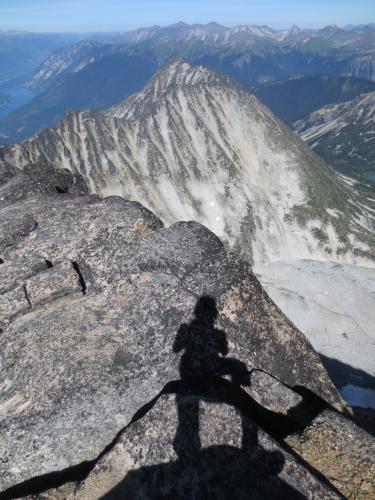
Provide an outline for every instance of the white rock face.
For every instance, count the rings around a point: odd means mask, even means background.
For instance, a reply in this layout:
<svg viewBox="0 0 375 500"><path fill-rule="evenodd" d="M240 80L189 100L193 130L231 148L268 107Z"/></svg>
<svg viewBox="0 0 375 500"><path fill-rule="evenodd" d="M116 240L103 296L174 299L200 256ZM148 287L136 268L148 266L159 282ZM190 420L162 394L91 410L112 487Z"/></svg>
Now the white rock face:
<svg viewBox="0 0 375 500"><path fill-rule="evenodd" d="M330 262L302 261L291 261L287 262L275 262L260 270L258 276L263 286L274 301L289 318L309 339L316 350L321 354L349 366L332 367L331 375L339 386L342 396L352 405L375 408L375 270L358 266L342 265Z"/></svg>
<svg viewBox="0 0 375 500"><path fill-rule="evenodd" d="M175 61L162 71L142 91L106 112L70 112L57 128L44 131L21 144L3 150L2 160L20 168L29 163L45 160L56 166L82 174L91 190L102 195L120 195L140 202L152 210L168 224L181 220L196 220L209 228L231 247L240 252L256 266L277 260L306 258L323 259L329 258L351 263L372 262L374 229L366 199L359 202L353 187L348 187L256 98L231 79L202 67L194 67L183 61Z"/></svg>

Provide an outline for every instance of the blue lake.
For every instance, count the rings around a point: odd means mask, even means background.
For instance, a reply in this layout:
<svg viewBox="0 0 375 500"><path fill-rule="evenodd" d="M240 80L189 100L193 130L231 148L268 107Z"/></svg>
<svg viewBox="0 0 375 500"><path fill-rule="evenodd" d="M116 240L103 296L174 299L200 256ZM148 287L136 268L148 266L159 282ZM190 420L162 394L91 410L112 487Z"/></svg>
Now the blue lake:
<svg viewBox="0 0 375 500"><path fill-rule="evenodd" d="M368 177L368 180L372 181L371 182L375 183L375 175L373 176Z"/></svg>
<svg viewBox="0 0 375 500"><path fill-rule="evenodd" d="M34 92L27 89L20 84L18 84L8 87L3 87L0 89L2 93L9 95L11 98L9 102L4 106L0 108L0 119L4 117L12 111L25 104L31 100L35 96Z"/></svg>

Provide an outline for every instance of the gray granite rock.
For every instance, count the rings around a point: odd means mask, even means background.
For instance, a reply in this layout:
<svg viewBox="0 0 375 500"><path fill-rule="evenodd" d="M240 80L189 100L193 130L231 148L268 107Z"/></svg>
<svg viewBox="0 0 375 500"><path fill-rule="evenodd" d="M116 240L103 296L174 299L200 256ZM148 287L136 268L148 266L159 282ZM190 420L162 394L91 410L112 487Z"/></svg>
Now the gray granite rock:
<svg viewBox="0 0 375 500"><path fill-rule="evenodd" d="M11 207L3 210L4 221L2 221L0 232L0 246L2 247L11 246L22 240L26 236L36 229L38 223L29 214L25 213L19 214L14 212Z"/></svg>
<svg viewBox="0 0 375 500"><path fill-rule="evenodd" d="M135 413L158 394L168 383L181 377L189 357L179 345L187 345L186 332L203 330L198 306L203 296L210 296L214 304L206 337L199 338L194 348L201 368L212 366L203 360L208 346L212 345L214 362L208 376L223 375L250 391L247 373L253 368L263 369L290 387L304 386L338 409L344 409L344 405L311 345L271 301L248 266L226 251L217 237L197 222L181 222L167 228L148 210L139 204L116 197L78 196L84 189L79 188L76 194L54 191L55 177L45 170L44 192L36 195L31 174L13 177L10 182L18 186L21 197L8 197L7 205L0 209L0 260L0 303L6 302L6 319L0 339L0 491L33 478L65 469L96 458L131 420ZM75 185L73 177L67 176L66 185ZM20 290L26 290L27 307ZM10 192L8 184L3 185L4 192ZM264 382L264 392L269 391L268 383ZM262 392L260 379L256 391Z"/></svg>
<svg viewBox="0 0 375 500"><path fill-rule="evenodd" d="M87 478L79 485L74 493L69 496L69 500L124 499L132 500L161 498L170 499L202 499L212 498L225 500L229 498L244 499L278 498L283 499L329 499L342 498L334 490L320 481L249 419L242 416L234 407L197 397L176 397L168 395L161 397L150 411L142 418L129 426L123 433L111 451L101 458Z"/></svg>
<svg viewBox="0 0 375 500"><path fill-rule="evenodd" d="M31 276L47 269L48 268L48 264L44 258L36 256L26 256L23 258L16 258L6 262L2 259L2 263L0 263L0 294L3 294L8 291L13 289L18 286L24 284L25 280Z"/></svg>
<svg viewBox="0 0 375 500"><path fill-rule="evenodd" d="M55 267L48 269L29 278L25 283L25 291L27 299L30 304L30 307L34 308L53 301L61 297L67 296L79 291L83 292L83 286L81 282L80 277L75 268L72 262L66 261L56 265Z"/></svg>
<svg viewBox="0 0 375 500"><path fill-rule="evenodd" d="M30 309L30 304L27 298L24 286L19 286L1 295L0 312L0 326L5 324L14 319L19 315L26 312Z"/></svg>
<svg viewBox="0 0 375 500"><path fill-rule="evenodd" d="M301 433L290 436L287 441L297 453L312 466L330 480L335 487L339 489L346 498L354 498L360 500L366 500L375 497L375 441L373 437L350 420L335 412L326 409L314 419Z"/></svg>
<svg viewBox="0 0 375 500"><path fill-rule="evenodd" d="M4 184L6 183L13 177L17 174L18 170L17 168L9 164L4 162L0 170L0 187ZM1 153L0 151L0 155L1 157Z"/></svg>
<svg viewBox="0 0 375 500"><path fill-rule="evenodd" d="M46 193L68 193L80 195L84 195L89 192L81 176L77 175L72 175L69 171L61 169L57 170L47 163L42 163L37 165L28 165L20 171L11 166L6 169L3 165L0 172L0 206L6 206L10 203L26 198L27 196Z"/></svg>
<svg viewBox="0 0 375 500"><path fill-rule="evenodd" d="M266 408L279 414L287 415L289 411L302 403L303 397L299 394L289 388L270 375L262 371L256 370L251 372L250 385L250 394L256 401Z"/></svg>

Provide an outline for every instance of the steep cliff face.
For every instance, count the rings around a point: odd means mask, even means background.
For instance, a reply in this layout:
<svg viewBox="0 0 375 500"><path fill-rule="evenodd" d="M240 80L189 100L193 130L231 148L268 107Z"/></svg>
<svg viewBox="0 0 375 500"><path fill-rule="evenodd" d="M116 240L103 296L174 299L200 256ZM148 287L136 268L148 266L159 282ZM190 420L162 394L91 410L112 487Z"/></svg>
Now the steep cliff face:
<svg viewBox="0 0 375 500"><path fill-rule="evenodd" d="M156 213L167 224L180 220L195 220L207 226L225 242L256 265L282 259L311 258L361 262L373 258L373 228L370 221L371 201L358 195L353 187L347 186L258 100L229 78L202 67L193 67L182 61L175 61L159 74L139 93L105 112L70 112L56 129L48 129L21 144L0 150L2 163L22 168L30 162L51 161L59 168L66 168L83 176L91 192L103 195L122 195L142 203Z"/></svg>
<svg viewBox="0 0 375 500"><path fill-rule="evenodd" d="M359 55L351 61L349 66L347 70L347 74L353 76L361 78L368 80L375 81L375 56L371 51L363 55Z"/></svg>

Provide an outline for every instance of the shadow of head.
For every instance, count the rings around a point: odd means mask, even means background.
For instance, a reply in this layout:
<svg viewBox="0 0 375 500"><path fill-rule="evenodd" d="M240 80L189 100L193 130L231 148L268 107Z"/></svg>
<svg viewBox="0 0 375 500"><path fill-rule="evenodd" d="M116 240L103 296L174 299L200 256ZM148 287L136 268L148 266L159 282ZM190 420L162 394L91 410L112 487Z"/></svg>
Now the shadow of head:
<svg viewBox="0 0 375 500"><path fill-rule="evenodd" d="M209 296L202 296L197 302L194 309L194 315L196 319L201 322L206 324L213 325L217 318L218 312L215 299Z"/></svg>

